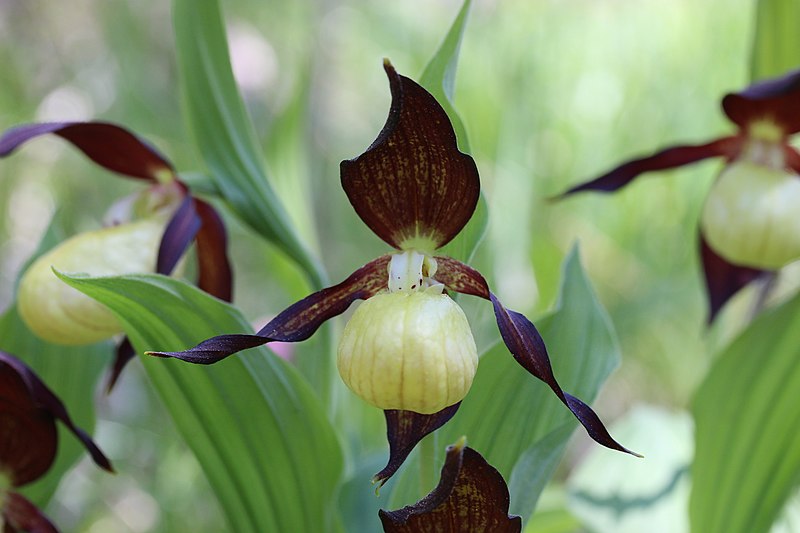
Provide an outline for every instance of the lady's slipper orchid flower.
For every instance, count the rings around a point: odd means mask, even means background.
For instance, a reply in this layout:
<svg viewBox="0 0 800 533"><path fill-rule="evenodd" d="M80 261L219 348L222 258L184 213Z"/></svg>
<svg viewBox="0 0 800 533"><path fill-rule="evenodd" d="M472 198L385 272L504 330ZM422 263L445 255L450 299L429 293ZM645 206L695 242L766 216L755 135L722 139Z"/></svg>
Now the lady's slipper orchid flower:
<svg viewBox="0 0 800 533"><path fill-rule="evenodd" d="M435 255L435 251L451 241L468 222L480 197L480 182L474 159L458 150L454 130L445 111L430 93L385 62L392 98L388 120L376 140L361 156L341 163L341 185L360 218L396 252L379 257L360 268L340 284L319 291L290 306L254 335L224 335L211 338L184 352L147 352L199 364L215 363L239 351L275 341L296 342L307 339L327 320L342 313L356 300L366 300L347 323L338 351L338 369L345 383L360 397L385 411L390 445L390 462L374 479L381 482L391 477L420 439L448 421L455 413L472 382L477 366L477 353L470 329L461 308L446 294L445 289L481 297L492 301L501 335L517 361L534 376L544 381L578 418L593 439L606 447L629 452L611 438L599 418L584 402L562 391L553 374L544 344L534 325L521 314L506 309L490 291L481 273L452 258Z"/></svg>
<svg viewBox="0 0 800 533"><path fill-rule="evenodd" d="M566 194L587 190L614 191L624 186L642 173L686 165L706 158L720 156L725 158L725 165L708 194L700 220L701 255L709 298L709 322L732 295L763 272L776 270L800 257L800 218L796 215L800 201L800 153L788 143L790 136L800 132L800 71L793 71L779 78L756 83L741 92L726 95L722 101L723 112L739 129L735 135L725 137L700 145L684 145L668 148L647 157L630 161L589 182L570 189Z"/></svg>
<svg viewBox="0 0 800 533"><path fill-rule="evenodd" d="M149 187L133 196L122 199L109 209L105 228L72 237L37 259L25 273L20 281L18 304L20 315L34 333L53 343L79 345L102 340L122 332L122 327L107 308L59 280L51 270L106 275L143 272L171 273L192 242L196 242L200 288L222 299L230 300L232 287L231 271L226 252L226 235L222 220L211 205L191 195L187 187L179 180L172 164L151 146L120 126L102 122L66 122L22 125L8 130L0 139L0 157L8 156L23 143L46 134L55 134L73 144L97 164L118 174L147 182ZM125 364L135 353L125 339L119 346L109 387L113 384Z"/></svg>
<svg viewBox="0 0 800 533"><path fill-rule="evenodd" d="M86 432L74 425L62 402L57 397L28 366L10 354L0 351L0 524L5 532L29 531L47 533L57 531L50 521L30 502L14 490L39 478L46 473L54 461L57 449L57 436L56 419L60 420L78 439L85 447L96 464L109 472L114 472L111 464Z"/></svg>

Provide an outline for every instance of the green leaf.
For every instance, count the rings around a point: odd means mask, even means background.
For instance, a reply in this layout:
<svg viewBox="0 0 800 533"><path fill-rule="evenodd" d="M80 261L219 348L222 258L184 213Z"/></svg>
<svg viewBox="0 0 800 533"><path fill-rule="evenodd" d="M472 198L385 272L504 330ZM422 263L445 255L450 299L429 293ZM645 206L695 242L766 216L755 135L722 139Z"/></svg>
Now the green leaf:
<svg viewBox="0 0 800 533"><path fill-rule="evenodd" d="M472 0L465 0L462 7L442 43L424 70L420 78L420 84L433 95L444 109L453 124L460 150L469 154L469 144L465 126L453 105L456 72L461 42ZM456 238L442 249L442 254L467 262L471 260L477 247L485 234L488 222L488 212L487 203L482 193L475 211L469 222Z"/></svg>
<svg viewBox="0 0 800 533"><path fill-rule="evenodd" d="M800 411L797 394L800 389L800 294L782 305L763 313L719 356L697 393L693 405L696 428L696 451L692 471L693 487L690 499L690 519L693 532L757 533L768 531L792 491L800 482Z"/></svg>
<svg viewBox="0 0 800 533"><path fill-rule="evenodd" d="M800 48L800 33L797 29L797 24L800 19L800 3L796 0L759 0L756 9L756 25L751 56L751 79L755 81L767 78L776 77L800 66L800 57L797 52Z"/></svg>
<svg viewBox="0 0 800 533"><path fill-rule="evenodd" d="M232 530L239 532L289 531L327 531L333 527L335 496L342 470L342 456L337 437L316 395L295 369L262 348L208 367L190 365L179 361L143 357L144 367L181 433L201 464L228 518ZM136 275L96 278L62 276L66 282L108 306L122 322L137 351L183 349L216 334L251 330L236 309L183 282L156 275Z"/></svg>
<svg viewBox="0 0 800 533"><path fill-rule="evenodd" d="M469 145L464 125L452 104L455 88L455 77L460 47L466 23L467 15L471 6L471 0L465 0L447 35L437 51L429 62L420 78L419 83L433 95L446 111L454 127L460 149L465 152L469 152Z"/></svg>
<svg viewBox="0 0 800 533"><path fill-rule="evenodd" d="M303 268L314 288L319 289L325 285L325 275L321 266L302 243L283 206L271 187L262 163L262 156L252 124L248 117L233 76L219 2L212 0L173 0L173 14L179 68L183 91L185 113L199 153L203 159L220 192L234 210L248 225L281 248Z"/></svg>
<svg viewBox="0 0 800 533"><path fill-rule="evenodd" d="M14 304L0 318L0 349L13 355L28 364L62 401L76 425L92 434L95 423L94 397L98 380L104 368L111 362L112 350L111 344L107 342L86 346L60 346L43 341L33 334L21 319ZM85 453L85 449L70 431L66 430L62 424L57 424L59 437L56 460L45 476L25 488L22 492L36 504L43 507L51 497L64 475Z"/></svg>

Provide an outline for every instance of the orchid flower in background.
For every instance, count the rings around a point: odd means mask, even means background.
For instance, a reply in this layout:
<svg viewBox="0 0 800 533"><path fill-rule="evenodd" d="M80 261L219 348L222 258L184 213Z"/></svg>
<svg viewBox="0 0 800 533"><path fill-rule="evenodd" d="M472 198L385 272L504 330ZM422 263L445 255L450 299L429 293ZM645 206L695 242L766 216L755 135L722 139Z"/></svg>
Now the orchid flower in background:
<svg viewBox="0 0 800 533"><path fill-rule="evenodd" d="M562 391L553 374L545 345L534 325L522 315L503 307L479 272L452 258L434 255L436 251L454 238L471 218L481 192L478 171L472 158L458 150L454 130L445 111L431 94L409 78L399 75L388 61L383 64L390 83L392 101L387 122L373 144L361 156L341 163L341 183L359 218L396 251L369 262L339 284L317 292L285 309L255 335L235 334L216 336L182 352L147 352L151 355L177 358L191 363L212 364L243 350L276 341L297 342L309 338L325 321L343 313L355 300L364 300L346 326L339 346L337 362L342 379L354 393L385 412L390 451L388 464L373 480L382 484L394 474L419 441L452 418L469 389L479 363L474 341L464 313L445 290L478 296L492 302L501 336L520 366L548 385L600 445L632 454L611 438L597 415L584 402Z"/></svg>
<svg viewBox="0 0 800 533"><path fill-rule="evenodd" d="M97 465L110 472L114 472L110 462L86 432L74 425L64 405L59 399L28 366L10 354L0 351L0 523L5 533L28 531L39 533L49 533L58 531L43 513L29 501L14 490L38 479L48 471L56 456L58 440L56 420L60 420L81 442Z"/></svg>
<svg viewBox="0 0 800 533"><path fill-rule="evenodd" d="M73 144L99 165L118 174L145 181L149 186L144 190L120 200L108 211L104 228L74 236L38 258L21 277L18 295L18 309L27 326L40 337L55 344L82 345L106 339L122 332L122 328L110 310L59 280L52 271L81 272L97 275L109 275L144 272L172 273L192 242L196 243L200 288L224 300L231 300L232 278L226 251L226 233L222 220L211 205L191 195L186 185L179 180L172 164L151 146L120 126L102 122L69 122L22 125L8 130L0 139L0 157L8 156L23 143L46 134L55 134ZM126 363L135 355L130 343L125 338L119 345L108 387L112 387Z"/></svg>
<svg viewBox="0 0 800 533"><path fill-rule="evenodd" d="M775 271L800 257L800 218L797 213L800 201L800 154L789 142L792 135L800 132L800 71L793 71L779 78L758 82L738 93L727 94L722 101L723 111L738 128L738 133L700 145L682 145L669 148L647 157L630 161L589 182L572 188L566 194L589 190L609 192L621 188L642 173L681 166L712 157L725 157L725 165L708 194L700 220L700 246L709 300L709 323L732 295L766 271Z"/></svg>

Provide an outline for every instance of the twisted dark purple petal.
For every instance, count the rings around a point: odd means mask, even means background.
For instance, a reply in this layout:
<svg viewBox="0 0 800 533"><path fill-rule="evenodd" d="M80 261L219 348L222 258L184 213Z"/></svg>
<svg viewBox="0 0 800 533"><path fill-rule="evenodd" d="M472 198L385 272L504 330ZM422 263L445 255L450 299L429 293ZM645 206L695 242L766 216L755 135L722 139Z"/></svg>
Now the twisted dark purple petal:
<svg viewBox="0 0 800 533"><path fill-rule="evenodd" d="M379 510L379 516L386 533L409 533L426 532L449 533L474 532L517 533L523 528L520 516L508 516L510 501L509 492L503 477L476 451L459 443L448 448L445 463L441 472L440 482L432 492L415 504L395 511Z"/></svg>
<svg viewBox="0 0 800 533"><path fill-rule="evenodd" d="M288 342L297 342L307 339L326 321L343 313L356 300L369 298L386 288L389 256L385 255L366 264L341 283L313 294L294 304L279 314L255 335L239 334L222 335L205 340L193 348L179 352L148 352L146 354L161 357L171 357L198 364L213 364L237 352L275 341Z"/></svg>
<svg viewBox="0 0 800 533"><path fill-rule="evenodd" d="M712 323L723 306L736 292L765 273L767 271L732 264L717 254L708 244L705 238L701 233L700 238L700 251L708 297L709 311L708 322Z"/></svg>
<svg viewBox="0 0 800 533"><path fill-rule="evenodd" d="M539 333L533 324L522 314L506 309L490 291L484 278L478 271L452 258L436 257L438 268L434 277L452 291L478 296L492 302L499 330L504 342L517 362L530 373L548 385L555 394L570 410L594 440L605 447L638 456L639 455L623 447L611 437L601 421L591 408L577 398L563 392L553 373L546 347Z"/></svg>
<svg viewBox="0 0 800 533"><path fill-rule="evenodd" d="M757 82L740 92L728 94L723 98L722 106L726 115L743 130L753 121L766 120L776 123L789 135L800 132L800 71L796 70L788 73L781 77Z"/></svg>
<svg viewBox="0 0 800 533"><path fill-rule="evenodd" d="M154 148L121 126L104 122L63 122L21 125L7 130L0 139L0 158L9 155L20 146L31 139L47 134L55 134L67 140L79 149L97 164L119 174L155 182L159 174L166 172L173 173L173 168L170 162Z"/></svg>
<svg viewBox="0 0 800 533"><path fill-rule="evenodd" d="M390 447L390 457L386 466L373 477L373 482L381 486L397 471L417 444L426 436L442 426L452 418L460 406L460 402L435 413L428 415L402 410L384 410L387 426L387 436Z"/></svg>
<svg viewBox="0 0 800 533"><path fill-rule="evenodd" d="M603 175L591 181L574 187L565 192L562 196L588 190L611 192L619 189L626 185L642 173L667 169L685 165L711 157L724 156L730 159L735 158L741 148L742 138L737 136L723 138L701 145L686 145L671 147L644 158L636 159L625 163L615 168Z"/></svg>

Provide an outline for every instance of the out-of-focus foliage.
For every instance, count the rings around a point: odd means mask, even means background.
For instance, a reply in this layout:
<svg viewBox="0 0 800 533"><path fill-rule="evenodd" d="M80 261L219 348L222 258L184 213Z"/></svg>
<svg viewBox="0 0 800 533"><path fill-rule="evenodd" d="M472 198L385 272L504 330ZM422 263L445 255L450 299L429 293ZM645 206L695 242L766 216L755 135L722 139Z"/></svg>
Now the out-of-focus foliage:
<svg viewBox="0 0 800 533"><path fill-rule="evenodd" d="M704 336L702 293L693 232L703 195L718 167L713 161L677 172L669 179L643 180L614 196L585 195L555 204L545 199L627 158L673 142L702 140L726 128L716 104L723 93L745 86L756 16L752 0L653 0L509 2L474 0L461 47L454 103L465 125L480 171L491 218L488 235L474 259L510 308L541 315L556 303L563 259L579 239L586 269L618 332L624 364L602 394L598 411L614 416L640 400L683 408L705 373L710 348L730 338L726 331L748 312L748 294L738 298L709 339ZM262 146L273 186L305 244L322 258L334 281L386 249L356 218L338 184L338 162L361 152L379 130L390 102L380 61L387 56L399 70L417 79L461 6L459 1L300 0L295 2L231 0L222 2L235 76ZM181 109L175 48L169 3L152 0L77 0L69 3L0 1L0 129L26 121L101 118L118 121L155 142L182 169L202 169ZM137 532L221 530L222 515L192 454L182 445L143 376L141 364L135 361L115 395L101 403L98 433L121 474L109 480L81 465L63 483L47 513L68 530ZM110 201L136 186L109 179L57 140L43 138L0 164L0 309L11 303L14 281L57 208L67 233L97 227ZM237 280L236 301L250 321L261 322L308 292L305 274L280 251L228 216ZM351 432L346 474L354 480L341 491L341 502L365 490L358 480L378 470L383 452L381 413L362 409L346 393L337 401L355 404L341 426L369 428L363 443ZM542 498L543 513L530 522L529 531L546 531L548 521L572 532L577 525L558 502L559 481ZM587 446L582 437L570 450L555 479L561 479ZM298 345L298 357L314 356L317 343ZM478 333L478 345L488 346L496 333ZM633 465L646 470L647 459Z"/></svg>

